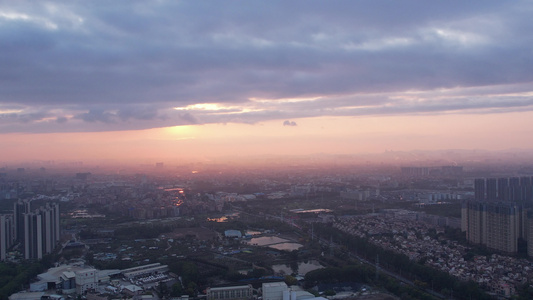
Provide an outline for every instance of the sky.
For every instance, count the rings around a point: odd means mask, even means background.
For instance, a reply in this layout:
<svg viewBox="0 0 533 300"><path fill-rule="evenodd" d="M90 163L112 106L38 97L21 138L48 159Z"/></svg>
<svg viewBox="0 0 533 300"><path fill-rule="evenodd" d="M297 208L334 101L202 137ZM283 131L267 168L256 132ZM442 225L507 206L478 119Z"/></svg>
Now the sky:
<svg viewBox="0 0 533 300"><path fill-rule="evenodd" d="M196 160L219 156L379 153L385 151L456 149L533 149L533 20L533 1L164 1L0 1L0 161L37 160L87 160L110 159L141 161Z"/></svg>

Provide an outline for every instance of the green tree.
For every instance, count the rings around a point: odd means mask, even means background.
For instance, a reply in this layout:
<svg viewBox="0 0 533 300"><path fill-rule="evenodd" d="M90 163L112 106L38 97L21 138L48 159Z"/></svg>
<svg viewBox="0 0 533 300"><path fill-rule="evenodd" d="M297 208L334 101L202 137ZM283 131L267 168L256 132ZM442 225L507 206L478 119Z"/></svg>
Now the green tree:
<svg viewBox="0 0 533 300"><path fill-rule="evenodd" d="M179 281L172 285L170 295L172 297L178 297L182 295L183 293L183 289L181 284Z"/></svg>
<svg viewBox="0 0 533 300"><path fill-rule="evenodd" d="M189 282L187 285L186 293L191 297L192 297L196 296L197 286L198 285L194 282Z"/></svg>
<svg viewBox="0 0 533 300"><path fill-rule="evenodd" d="M284 278L285 283L289 286L293 286L298 284L298 280L294 277L290 275L285 275Z"/></svg>

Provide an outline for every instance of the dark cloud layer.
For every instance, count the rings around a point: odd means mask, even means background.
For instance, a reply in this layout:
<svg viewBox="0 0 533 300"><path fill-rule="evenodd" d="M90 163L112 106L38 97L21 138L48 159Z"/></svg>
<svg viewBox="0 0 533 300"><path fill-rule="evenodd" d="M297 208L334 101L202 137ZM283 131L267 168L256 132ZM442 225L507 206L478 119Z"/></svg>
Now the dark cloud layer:
<svg viewBox="0 0 533 300"><path fill-rule="evenodd" d="M0 132L92 131L138 129L189 124L240 122L252 123L274 119L289 119L327 115L350 116L381 114L506 112L515 108L531 111L530 84L533 80L533 24L530 20L533 4L529 1L457 1L435 2L405 1L236 1L222 3L214 1L68 1L5 1L0 6Z"/></svg>

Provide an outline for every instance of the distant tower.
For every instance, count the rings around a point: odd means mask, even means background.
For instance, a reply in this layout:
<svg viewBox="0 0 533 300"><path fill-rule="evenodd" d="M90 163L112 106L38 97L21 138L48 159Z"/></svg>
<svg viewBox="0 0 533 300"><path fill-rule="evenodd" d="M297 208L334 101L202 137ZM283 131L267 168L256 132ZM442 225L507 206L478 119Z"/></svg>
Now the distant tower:
<svg viewBox="0 0 533 300"><path fill-rule="evenodd" d="M21 243L25 259L42 259L43 255L51 253L55 248L60 238L59 204L55 203L51 204L47 203L45 207L42 207L33 212L29 212L22 214L22 227L17 229L18 234L22 234L22 239L19 240Z"/></svg>
<svg viewBox="0 0 533 300"><path fill-rule="evenodd" d="M498 178L497 182L497 186L498 200L506 202L510 200L509 193L509 182L508 178Z"/></svg>
<svg viewBox="0 0 533 300"><path fill-rule="evenodd" d="M485 179L479 178L478 178L474 180L474 184L475 200L482 201L486 199L485 192Z"/></svg>
<svg viewBox="0 0 533 300"><path fill-rule="evenodd" d="M518 249L518 240L523 237L528 243L528 255L533 255L533 178L529 176L503 178L475 179L475 200L464 203L462 209L462 230L466 232L467 240L472 243L484 245L489 248L509 253L516 253Z"/></svg>
<svg viewBox="0 0 533 300"><path fill-rule="evenodd" d="M22 243L24 242L24 214L29 213L30 211L30 202L28 201L22 201L20 200L14 203L14 231L15 239L18 241Z"/></svg>
<svg viewBox="0 0 533 300"><path fill-rule="evenodd" d="M43 246L42 215L35 213L28 213L24 215L24 259L42 259L43 255L43 251L42 250Z"/></svg>
<svg viewBox="0 0 533 300"><path fill-rule="evenodd" d="M512 177L509 179L509 183L510 201L513 202L520 202L522 197L521 198L520 178L518 177Z"/></svg>
<svg viewBox="0 0 533 300"><path fill-rule="evenodd" d="M517 242L520 235L520 221L521 207L514 203L473 201L467 203L466 211L462 213L466 213L467 230L466 231L468 241L472 243L484 245L489 248L509 253L517 253Z"/></svg>
<svg viewBox="0 0 533 300"><path fill-rule="evenodd" d="M526 231L528 244L527 242L527 250L528 256L533 257L533 210L532 212L531 210L527 212L526 217L526 222L527 229Z"/></svg>
<svg viewBox="0 0 533 300"><path fill-rule="evenodd" d="M11 215L0 215L0 261L5 261L8 248L12 246L14 240L13 233L13 220Z"/></svg>
<svg viewBox="0 0 533 300"><path fill-rule="evenodd" d="M507 203L499 203L486 206L484 214L485 222L483 230L483 237L484 243L487 247L509 253L516 253L518 249L517 246L518 237L520 236L520 207L515 204Z"/></svg>
<svg viewBox="0 0 533 300"><path fill-rule="evenodd" d="M486 199L489 201L493 201L497 200L497 179L495 178L488 178L485 183L486 185Z"/></svg>
<svg viewBox="0 0 533 300"><path fill-rule="evenodd" d="M466 236L468 241L475 244L484 244L483 235L483 228L484 220L483 215L485 210L485 206L483 203L476 201L466 203L466 210L463 212L466 213Z"/></svg>
<svg viewBox="0 0 533 300"><path fill-rule="evenodd" d="M43 252L46 254L51 253L59 240L59 205L56 203L52 204L48 203L45 208L40 208L38 212L41 216L42 221L43 237Z"/></svg>
<svg viewBox="0 0 533 300"><path fill-rule="evenodd" d="M533 193L532 182L531 177L527 176L528 177L522 177L520 178L520 182L522 201L525 203L531 203L533 197Z"/></svg>

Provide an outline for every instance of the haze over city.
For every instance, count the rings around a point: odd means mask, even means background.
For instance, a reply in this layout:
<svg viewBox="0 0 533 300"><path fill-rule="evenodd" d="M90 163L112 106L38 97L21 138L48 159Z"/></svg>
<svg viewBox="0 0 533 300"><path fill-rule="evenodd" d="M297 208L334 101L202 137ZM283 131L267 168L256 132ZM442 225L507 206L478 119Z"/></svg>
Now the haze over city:
<svg viewBox="0 0 533 300"><path fill-rule="evenodd" d="M196 1L166 0L92 1L0 1L0 300L109 300L113 299L158 300L286 300L533 299L533 40L533 1L316 1Z"/></svg>
<svg viewBox="0 0 533 300"><path fill-rule="evenodd" d="M533 146L531 123L533 106L532 2L528 1L451 1L441 2L397 1L333 2L311 1L226 2L170 1L115 1L111 2L85 1L9 1L0 3L0 135L1 161L47 160L198 161L219 157L266 155L355 154L397 151L462 149L499 151L510 149L532 150Z"/></svg>

